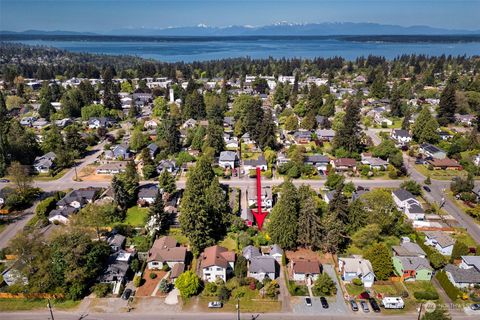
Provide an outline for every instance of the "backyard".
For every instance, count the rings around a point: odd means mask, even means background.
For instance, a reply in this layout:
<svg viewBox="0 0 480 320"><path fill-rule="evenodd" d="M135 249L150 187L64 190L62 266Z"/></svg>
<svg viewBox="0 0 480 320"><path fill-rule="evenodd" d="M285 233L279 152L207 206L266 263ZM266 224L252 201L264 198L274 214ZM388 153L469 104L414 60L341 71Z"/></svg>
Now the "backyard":
<svg viewBox="0 0 480 320"><path fill-rule="evenodd" d="M466 177L468 173L466 171L452 170L429 170L427 166L425 165L420 164L416 164L415 169L420 173L425 176L430 176L431 179L440 180L451 180L452 178L457 176Z"/></svg>
<svg viewBox="0 0 480 320"><path fill-rule="evenodd" d="M128 209L126 214L125 223L133 227L142 227L145 225L148 214L148 209L146 208L141 208L137 206L135 206Z"/></svg>

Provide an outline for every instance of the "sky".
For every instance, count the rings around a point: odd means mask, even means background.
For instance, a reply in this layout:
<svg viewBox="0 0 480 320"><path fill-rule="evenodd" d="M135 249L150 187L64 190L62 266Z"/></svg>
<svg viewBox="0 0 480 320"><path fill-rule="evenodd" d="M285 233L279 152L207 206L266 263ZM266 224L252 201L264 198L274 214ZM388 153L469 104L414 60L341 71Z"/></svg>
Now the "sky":
<svg viewBox="0 0 480 320"><path fill-rule="evenodd" d="M103 32L126 28L165 28L171 26L190 26L201 24L212 26L245 25L267 25L283 21L295 23L350 22L370 22L405 26L420 25L452 29L480 30L480 0L301 0L0 0L0 30L20 31L32 29L41 30L60 30L84 32Z"/></svg>

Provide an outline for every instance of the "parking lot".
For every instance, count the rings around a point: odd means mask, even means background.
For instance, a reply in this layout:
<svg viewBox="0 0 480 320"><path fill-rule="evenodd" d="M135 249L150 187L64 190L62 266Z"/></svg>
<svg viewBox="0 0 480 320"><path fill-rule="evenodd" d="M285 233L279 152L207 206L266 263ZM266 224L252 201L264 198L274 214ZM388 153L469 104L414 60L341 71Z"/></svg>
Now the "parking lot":
<svg viewBox="0 0 480 320"><path fill-rule="evenodd" d="M347 306L343 298L343 293L339 285L333 266L326 263L323 267L325 272L333 279L336 284L337 288L337 292L335 296L331 297L327 297L327 299L329 306L328 310L323 308L320 301L320 297L312 297L312 306L307 306L305 303L305 297L292 297L292 309L294 313L305 314L343 314L351 312Z"/></svg>

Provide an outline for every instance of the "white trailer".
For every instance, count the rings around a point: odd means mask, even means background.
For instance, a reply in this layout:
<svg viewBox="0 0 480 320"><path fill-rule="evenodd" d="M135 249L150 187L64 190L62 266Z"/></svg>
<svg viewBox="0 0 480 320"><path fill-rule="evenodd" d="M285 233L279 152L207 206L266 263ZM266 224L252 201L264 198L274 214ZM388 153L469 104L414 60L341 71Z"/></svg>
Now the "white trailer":
<svg viewBox="0 0 480 320"><path fill-rule="evenodd" d="M385 297L382 299L382 303L385 309L403 309L405 305L403 299L400 297Z"/></svg>

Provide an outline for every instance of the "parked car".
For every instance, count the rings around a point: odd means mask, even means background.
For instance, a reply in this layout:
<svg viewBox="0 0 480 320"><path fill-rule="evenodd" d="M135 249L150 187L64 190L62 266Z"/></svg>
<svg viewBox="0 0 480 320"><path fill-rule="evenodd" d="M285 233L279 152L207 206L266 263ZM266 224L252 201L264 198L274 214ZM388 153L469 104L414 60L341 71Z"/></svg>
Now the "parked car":
<svg viewBox="0 0 480 320"><path fill-rule="evenodd" d="M223 306L222 302L218 301L213 301L208 303L208 308L222 308Z"/></svg>
<svg viewBox="0 0 480 320"><path fill-rule="evenodd" d="M305 297L305 302L306 306L312 306L312 301L310 297Z"/></svg>
<svg viewBox="0 0 480 320"><path fill-rule="evenodd" d="M480 304L476 303L478 304L471 304L470 307L471 310L478 311L480 310Z"/></svg>
<svg viewBox="0 0 480 320"><path fill-rule="evenodd" d="M320 297L320 301L322 305L322 306L324 309L328 309L329 307L329 305L325 297Z"/></svg>
<svg viewBox="0 0 480 320"><path fill-rule="evenodd" d="M130 289L126 289L123 293L121 297L124 300L128 300L132 294L132 290Z"/></svg>
<svg viewBox="0 0 480 320"><path fill-rule="evenodd" d="M431 191L430 187L426 186L423 186L423 189L428 192L432 192Z"/></svg>
<svg viewBox="0 0 480 320"><path fill-rule="evenodd" d="M368 305L366 301L361 301L360 304L363 311L363 312L367 313L370 312Z"/></svg>
<svg viewBox="0 0 480 320"><path fill-rule="evenodd" d="M373 311L377 313L381 311L381 310L377 302L374 298L370 298L369 301Z"/></svg>
<svg viewBox="0 0 480 320"><path fill-rule="evenodd" d="M5 179L0 179L0 183L9 183L10 181L11 180Z"/></svg>
<svg viewBox="0 0 480 320"><path fill-rule="evenodd" d="M356 311L355 312L359 310L358 305L355 300L350 300L350 304L352 311Z"/></svg>

